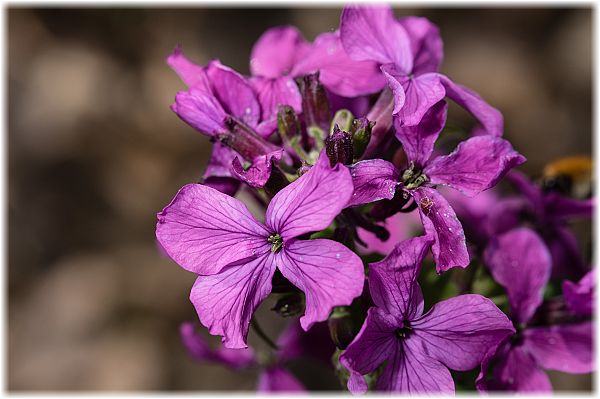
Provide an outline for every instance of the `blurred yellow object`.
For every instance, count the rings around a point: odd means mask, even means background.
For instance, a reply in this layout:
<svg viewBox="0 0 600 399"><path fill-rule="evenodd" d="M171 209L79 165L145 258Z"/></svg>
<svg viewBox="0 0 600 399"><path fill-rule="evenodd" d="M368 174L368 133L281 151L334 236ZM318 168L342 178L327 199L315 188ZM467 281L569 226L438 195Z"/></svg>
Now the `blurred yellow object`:
<svg viewBox="0 0 600 399"><path fill-rule="evenodd" d="M555 191L565 195L580 199L589 198L592 193L593 159L588 156L571 156L558 159L549 163L544 167L542 181L542 186L545 191Z"/></svg>

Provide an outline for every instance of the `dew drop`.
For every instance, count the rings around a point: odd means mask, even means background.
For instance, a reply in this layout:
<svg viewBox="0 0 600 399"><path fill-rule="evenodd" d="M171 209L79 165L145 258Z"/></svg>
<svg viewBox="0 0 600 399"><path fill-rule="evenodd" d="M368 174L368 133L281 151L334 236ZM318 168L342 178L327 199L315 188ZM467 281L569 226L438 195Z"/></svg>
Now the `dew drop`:
<svg viewBox="0 0 600 399"><path fill-rule="evenodd" d="M335 47L334 46L330 46L329 48L328 46L327 53L330 55L334 54L335 50Z"/></svg>
<svg viewBox="0 0 600 399"><path fill-rule="evenodd" d="M340 253L336 253L335 256L336 259L340 259L341 256Z"/></svg>
<svg viewBox="0 0 600 399"><path fill-rule="evenodd" d="M453 231L452 228L448 228L448 231L451 232Z"/></svg>
<svg viewBox="0 0 600 399"><path fill-rule="evenodd" d="M304 261L304 257L302 256L300 256L299 259L300 261Z"/></svg>
<svg viewBox="0 0 600 399"><path fill-rule="evenodd" d="M247 114L251 114L252 110L250 107L248 107L245 109L245 113Z"/></svg>

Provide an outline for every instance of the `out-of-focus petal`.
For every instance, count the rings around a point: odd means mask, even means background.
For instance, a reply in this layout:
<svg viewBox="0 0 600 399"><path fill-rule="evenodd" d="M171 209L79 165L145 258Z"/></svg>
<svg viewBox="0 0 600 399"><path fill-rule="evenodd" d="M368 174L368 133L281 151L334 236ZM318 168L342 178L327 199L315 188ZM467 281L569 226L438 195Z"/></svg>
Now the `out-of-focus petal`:
<svg viewBox="0 0 600 399"><path fill-rule="evenodd" d="M559 221L576 218L591 218L593 215L595 199L593 198L583 200L579 200L563 196L557 193L549 193L544 196L544 210L547 217L557 221Z"/></svg>
<svg viewBox="0 0 600 399"><path fill-rule="evenodd" d="M439 361L450 369L462 371L471 369L481 364L487 352L496 347L507 337L513 334L515 330L506 315L490 300L480 295L469 294L457 296L435 304L429 312L418 319L411 322L411 326L414 330L414 336L409 339L419 339L428 355Z"/></svg>
<svg viewBox="0 0 600 399"><path fill-rule="evenodd" d="M352 179L350 173L346 167L338 163L332 168L326 153L322 151L318 161L309 171L277 193L268 206L265 219L267 226L286 240L308 232L318 231L327 227L337 215L347 204L352 195L353 189Z"/></svg>
<svg viewBox="0 0 600 399"><path fill-rule="evenodd" d="M466 241L463 229L453 209L444 198L437 190L427 187L420 187L412 192L413 197L418 205L422 223L427 233L436 238L432 247L432 251L436 265L437 272L441 273L453 267L465 267L469 265L470 260L466 245Z"/></svg>
<svg viewBox="0 0 600 399"><path fill-rule="evenodd" d="M354 191L350 200L347 206L354 206L368 203L383 199L393 199L398 184L399 172L397 168L391 163L387 161L379 159L370 159L358 162L350 166L350 170L354 187Z"/></svg>
<svg viewBox="0 0 600 399"><path fill-rule="evenodd" d="M565 325L556 325L549 327L528 328L524 332L524 346L535 359L542 368L570 373L589 373L594 370L593 329L593 324L591 321L577 324Z"/></svg>
<svg viewBox="0 0 600 399"><path fill-rule="evenodd" d="M326 323L316 323L307 331L303 330L298 320L296 319L291 321L276 341L279 348L277 353L277 357L280 362L284 362L295 359L302 358L310 358L321 362L326 365L330 365L332 356L335 350L335 346L331 340L329 330Z"/></svg>
<svg viewBox="0 0 600 399"><path fill-rule="evenodd" d="M234 262L253 257L269 251L267 239L269 233L251 214L243 203L212 188L197 184L190 184L182 187L170 204L157 214L158 221L156 229L156 237L170 257L186 270L205 275L218 273L222 268Z"/></svg>
<svg viewBox="0 0 600 399"><path fill-rule="evenodd" d="M252 49L250 61L250 68L252 75L270 78L276 78L290 74L296 63L304 57L310 48L310 44L305 41L301 33L296 27L290 26L279 26L267 30L258 40Z"/></svg>
<svg viewBox="0 0 600 399"><path fill-rule="evenodd" d="M225 347L234 349L247 347L246 340L252 315L257 307L271 292L271 281L275 270L275 266L271 254L261 256L253 260L228 267L218 274L207 276L199 276L191 290L190 299L196 310L203 325L207 327L212 335L219 335L223 337L222 342Z"/></svg>
<svg viewBox="0 0 600 399"><path fill-rule="evenodd" d="M423 311L423 296L417 280L421 267L421 263L428 252L433 240L431 236L420 236L398 243L393 250L386 258L379 262L369 264L369 291L373 301L378 307L383 309L389 314L398 318L399 323L403 320L410 320L421 315Z"/></svg>
<svg viewBox="0 0 600 399"><path fill-rule="evenodd" d="M404 27L408 34L410 39L411 49L414 58L413 65L413 74L422 74L428 72L436 72L441 64L443 57L443 44L438 27L426 18L413 16L399 18L399 23Z"/></svg>
<svg viewBox="0 0 600 399"><path fill-rule="evenodd" d="M178 46L167 59L167 63L179 76L188 87L195 87L206 92L210 92L210 87L206 73L205 68L190 61L183 53Z"/></svg>
<svg viewBox="0 0 600 399"><path fill-rule="evenodd" d="M564 298L571 311L578 315L585 316L590 316L593 314L594 302L594 295L593 293L595 284L594 279L595 271L591 270L577 283L570 281L563 281L562 285Z"/></svg>
<svg viewBox="0 0 600 399"><path fill-rule="evenodd" d="M279 366L271 366L264 370L259 377L257 387L257 392L262 393L273 392L277 392L281 393L286 392L293 392L297 393L306 392L305 388L296 377L295 377L287 370Z"/></svg>
<svg viewBox="0 0 600 399"><path fill-rule="evenodd" d="M489 391L509 391L523 393L548 393L552 392L552 387L549 379L545 372L539 368L531 355L525 351L524 346L518 346L511 349L503 356L499 360L493 371L494 381L486 385Z"/></svg>
<svg viewBox="0 0 600 399"><path fill-rule="evenodd" d="M185 347L190 354L195 360L213 362L218 363L230 368L239 369L248 367L256 363L254 350L252 348L240 349L232 349L221 347L217 349L212 349L200 334L195 331L194 324L190 322L184 322L180 327L180 336Z"/></svg>
<svg viewBox="0 0 600 399"><path fill-rule="evenodd" d="M342 43L346 51L352 59L359 60L375 61L381 64L391 63L395 64L400 72L408 75L413 69L413 59L410 46L410 40L406 31L396 19L390 6L361 6L351 5L345 7L341 14L340 33Z"/></svg>
<svg viewBox="0 0 600 399"><path fill-rule="evenodd" d="M444 184L459 190L468 196L474 196L482 191L492 187L512 168L523 163L526 159L520 154L514 150L509 142L501 138L490 136L477 136L461 142L451 154L435 158L425 167L424 172L428 177L431 184Z"/></svg>
<svg viewBox="0 0 600 399"><path fill-rule="evenodd" d="M552 265L549 251L539 236L529 228L517 228L492 239L485 251L485 262L495 281L502 285L506 290L513 315L513 320L520 322L527 322L541 303L543 299L543 291L549 279Z"/></svg>
<svg viewBox="0 0 600 399"><path fill-rule="evenodd" d="M333 307L350 305L355 297L361 295L364 283L364 269L362 261L356 254L340 243L331 240L321 239L295 240L284 242L284 248L280 253L275 255L275 261L281 272L286 278L305 293L306 301L305 313L300 319L303 330L308 330L314 323L327 319Z"/></svg>
<svg viewBox="0 0 600 399"><path fill-rule="evenodd" d="M283 150L278 150L268 154L259 156L254 160L249 168L245 169L237 157L232 161L231 168L232 171L235 176L252 187L259 188L264 187L268 180L271 174L272 162L279 162L282 156Z"/></svg>
<svg viewBox="0 0 600 399"><path fill-rule="evenodd" d="M257 94L262 110L262 119L267 120L276 119L279 105L288 105L292 107L296 113L302 113L302 99L298 87L292 78L285 76L278 78L265 78L259 77L251 79L251 83Z"/></svg>
<svg viewBox="0 0 600 399"><path fill-rule="evenodd" d="M577 279L582 277L588 270L588 266L584 260L579 241L573 232L566 226L553 226L542 231L543 236L552 257L552 278L559 279Z"/></svg>

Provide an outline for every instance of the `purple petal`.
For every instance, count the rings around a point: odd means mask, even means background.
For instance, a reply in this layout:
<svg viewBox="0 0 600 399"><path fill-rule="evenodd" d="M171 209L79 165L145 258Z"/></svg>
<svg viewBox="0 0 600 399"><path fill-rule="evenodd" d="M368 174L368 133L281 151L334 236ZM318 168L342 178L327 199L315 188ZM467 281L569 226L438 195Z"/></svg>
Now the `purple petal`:
<svg viewBox="0 0 600 399"><path fill-rule="evenodd" d="M195 87L206 92L210 92L210 87L205 68L191 62L183 53L178 46L167 59L167 63L179 76L188 87Z"/></svg>
<svg viewBox="0 0 600 399"><path fill-rule="evenodd" d="M465 267L469 265L470 261L463 229L453 209L444 198L437 190L426 187L420 187L412 192L413 197L419 207L419 211L426 233L436 238L432 247L432 251L436 265L437 272L441 273L453 267Z"/></svg>
<svg viewBox="0 0 600 399"><path fill-rule="evenodd" d="M295 392L297 393L306 392L305 387L287 370L278 366L271 366L266 369L260 374L257 386L257 392L261 393L274 392Z"/></svg>
<svg viewBox="0 0 600 399"><path fill-rule="evenodd" d="M414 330L414 338L421 340L423 347L428 355L439 361L447 367L454 370L465 371L473 368L481 364L487 352L498 346L505 338L513 334L515 330L510 321L503 312L499 310L493 302L483 296L471 294L454 297L435 304L429 312L417 320L411 321L411 326Z"/></svg>
<svg viewBox="0 0 600 399"><path fill-rule="evenodd" d="M524 331L524 346L535 359L538 364L544 369L555 370L570 373L589 373L594 370L593 329L592 321L583 323L568 325L557 325L549 327L529 328Z"/></svg>
<svg viewBox="0 0 600 399"><path fill-rule="evenodd" d="M377 390L396 392L400 393L423 394L427 393L451 395L455 393L454 382L448 368L436 360L430 357L426 354L418 341L408 338L402 344L397 345L394 353L390 358L382 374L378 379L376 386Z"/></svg>
<svg viewBox="0 0 600 399"><path fill-rule="evenodd" d="M465 87L452 82L449 78L443 75L439 75L440 83L445 87L446 96L455 102L473 115L481 125L480 131L492 136L502 136L503 132L503 115L495 108L486 103L477 93Z"/></svg>
<svg viewBox="0 0 600 399"><path fill-rule="evenodd" d="M409 16L399 19L400 24L404 27L410 37L411 49L414 59L413 73L418 75L428 72L436 72L441 64L443 57L443 43L441 39L438 27L426 18L422 17Z"/></svg>
<svg viewBox="0 0 600 399"><path fill-rule="evenodd" d="M590 316L593 314L594 298L593 292L594 288L594 270L591 270L577 283L569 281L563 281L562 285L563 291L563 295L568 306L575 314L583 316Z"/></svg>
<svg viewBox="0 0 600 399"><path fill-rule="evenodd" d="M433 151L434 145L446 122L447 110L447 103L444 101L440 101L428 110L419 124L414 126L399 126L399 118L394 118L396 134L396 136L401 143L404 150L409 160L415 163L416 167L423 167L429 159Z"/></svg>
<svg viewBox="0 0 600 399"><path fill-rule="evenodd" d="M342 354L339 359L340 363L351 372L351 378L348 382L348 389L353 393L364 393L366 390L366 384L362 375L368 374L376 369L396 352L399 345L399 341L394 332L399 326L396 318L386 313L382 309L376 308L370 308L367 313L367 316L359 332L352 342Z"/></svg>
<svg viewBox="0 0 600 399"><path fill-rule="evenodd" d="M256 127L260 117L260 107L255 94L249 82L241 75L232 69L221 64L218 60L210 62L207 68L207 74L209 78L214 95L219 101L227 113L234 116L251 127Z"/></svg>
<svg viewBox="0 0 600 399"><path fill-rule="evenodd" d="M358 162L350 167L354 191L350 200L347 206L354 206L368 203L383 199L392 199L394 196L400 173L396 167L391 163L387 161L379 159L371 159Z"/></svg>
<svg viewBox="0 0 600 399"><path fill-rule="evenodd" d="M424 172L429 178L431 184L444 184L459 190L469 196L474 196L482 191L492 187L512 168L525 162L525 158L514 150L509 142L501 138L490 136L477 136L461 142L451 155L436 157L425 167Z"/></svg>
<svg viewBox="0 0 600 399"><path fill-rule="evenodd" d="M301 327L306 331L316 322L326 320L334 306L349 306L355 297L361 295L364 283L364 269L362 261L358 256L343 245L331 240L321 239L284 241L284 248L276 259L277 265L284 276L305 293L306 301L305 313L300 319Z"/></svg>
<svg viewBox="0 0 600 399"><path fill-rule="evenodd" d="M593 216L595 198L592 198L584 200L579 200L563 196L557 193L549 193L544 196L544 210L547 218L559 221L576 218L583 218L588 219Z"/></svg>
<svg viewBox="0 0 600 399"><path fill-rule="evenodd" d="M277 193L268 206L265 219L267 225L272 231L280 234L286 240L308 232L318 231L327 227L338 213L345 207L353 192L352 178L347 168L340 164L331 167L327 156L323 150L318 161L309 171Z"/></svg>
<svg viewBox="0 0 600 399"><path fill-rule="evenodd" d="M410 45L410 40L406 31L396 19L390 6L359 6L351 5L344 8L341 15L340 34L343 46L350 57L355 60L375 61L381 64L394 63L402 74L409 74L413 66L413 60Z"/></svg>
<svg viewBox="0 0 600 399"><path fill-rule="evenodd" d="M254 160L249 168L245 170L237 156L232 162L231 166L233 174L242 181L255 188L262 188L267 182L271 174L272 162L280 162L284 150L278 150L268 154L259 156Z"/></svg>
<svg viewBox="0 0 600 399"><path fill-rule="evenodd" d="M279 78L252 78L251 83L257 94L262 110L262 120L276 120L279 105L289 105L298 113L302 113L302 99L298 87L292 78L286 76Z"/></svg>
<svg viewBox="0 0 600 399"><path fill-rule="evenodd" d="M335 351L335 347L331 340L329 330L326 323L317 323L308 331L303 330L298 320L293 320L286 327L277 340L277 345L280 349L277 353L277 358L281 363L300 358L310 358L319 361L328 366L331 364L331 357Z"/></svg>
<svg viewBox="0 0 600 399"><path fill-rule="evenodd" d="M543 194L538 186L525 175L521 172L516 170L511 170L506 176L506 180L514 186L531 204L533 210L543 214L544 205Z"/></svg>
<svg viewBox="0 0 600 399"><path fill-rule="evenodd" d="M316 38L310 52L302 59L298 61L292 73L295 76L320 71L319 79L326 88L341 96L352 97L374 93L381 90L385 85L385 79L382 75L377 62L367 61L356 61L350 58L345 51L340 40L338 31L322 33Z"/></svg>
<svg viewBox="0 0 600 399"><path fill-rule="evenodd" d="M514 197L510 198L499 198L496 203L492 205L488 208L488 215L487 228L491 236L504 233L520 225L525 215L531 212L531 204L521 197ZM455 192L467 201L471 201L471 198L466 197L456 191ZM477 196L480 196L490 191L484 191Z"/></svg>
<svg viewBox="0 0 600 399"><path fill-rule="evenodd" d="M207 327L212 335L219 335L223 337L222 342L225 347L234 349L247 347L246 340L251 319L253 313L258 306L271 292L271 281L275 270L275 266L271 254L261 256L248 262L228 267L216 275L198 277L190 293L190 299L194 306L203 325Z"/></svg>
<svg viewBox="0 0 600 399"><path fill-rule="evenodd" d="M170 257L186 270L205 275L217 273L229 264L270 251L267 239L269 232L250 213L243 203L212 188L197 184L190 184L183 187L167 207L157 215L158 221L156 231L157 238Z"/></svg>
<svg viewBox="0 0 600 399"><path fill-rule="evenodd" d="M484 255L486 264L495 280L506 289L514 319L518 322L527 322L541 303L543 299L543 290L550 277L551 265L551 257L544 243L535 232L526 228L517 228L495 238L489 243Z"/></svg>
<svg viewBox="0 0 600 399"><path fill-rule="evenodd" d="M276 78L290 74L295 64L304 57L310 48L310 45L306 42L297 28L292 26L280 26L269 29L258 39L253 48L251 54L250 69L253 76L260 76L268 78Z"/></svg>
<svg viewBox="0 0 600 399"><path fill-rule="evenodd" d="M580 248L580 244L574 233L567 226L552 226L547 228L543 233L543 237L550 252L552 259L552 278L559 279L575 279L580 278L584 275L588 268L583 258L582 252Z"/></svg>
<svg viewBox="0 0 600 399"><path fill-rule="evenodd" d="M175 97L175 101L171 106L171 110L177 114L182 120L200 132L206 135L211 136L221 133L226 132L224 121L226 114L221 105L211 92L204 91L193 87L187 91L178 92Z"/></svg>
<svg viewBox="0 0 600 399"><path fill-rule="evenodd" d="M235 151L219 142L214 142L209 162L203 175L203 184L213 188L227 195L232 196L236 193L239 187L240 183L237 179L233 178L231 171L231 166L233 159L239 156Z"/></svg>
<svg viewBox="0 0 600 399"><path fill-rule="evenodd" d="M423 311L423 298L421 290L416 280L420 271L422 261L428 252L433 240L431 236L421 236L398 243L393 250L386 258L379 262L369 264L369 289L373 302L380 308L385 309L386 313L397 317L399 321L410 320L421 315Z"/></svg>
<svg viewBox="0 0 600 399"><path fill-rule="evenodd" d="M180 327L180 336L185 347L190 354L194 359L199 360L218 363L234 369L242 369L254 365L256 361L254 352L252 348L240 349L230 349L226 348L212 349L200 334L195 331L193 323L185 322Z"/></svg>
<svg viewBox="0 0 600 399"><path fill-rule="evenodd" d="M531 355L525 351L522 345L509 350L504 356L500 358L498 363L494 369L493 373L495 381L489 385L488 389L495 391L502 390L524 393L548 393L553 391L548 376L539 368Z"/></svg>

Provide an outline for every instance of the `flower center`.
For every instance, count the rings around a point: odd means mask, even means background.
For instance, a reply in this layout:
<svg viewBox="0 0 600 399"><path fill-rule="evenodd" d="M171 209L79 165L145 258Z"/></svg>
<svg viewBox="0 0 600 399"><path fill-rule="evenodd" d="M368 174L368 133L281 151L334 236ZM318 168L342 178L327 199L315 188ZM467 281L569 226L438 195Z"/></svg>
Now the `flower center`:
<svg viewBox="0 0 600 399"><path fill-rule="evenodd" d="M283 240L280 234L274 233L269 236L267 241L271 244L271 249L272 253L277 253L283 246Z"/></svg>
<svg viewBox="0 0 600 399"><path fill-rule="evenodd" d="M416 168L413 162L411 162L409 168L404 171L402 175L401 180L404 184L407 189L415 189L422 185L428 181L428 177L420 170Z"/></svg>
<svg viewBox="0 0 600 399"><path fill-rule="evenodd" d="M395 335L399 338L403 339L408 337L412 332L413 330L408 322L404 322L403 326L396 329L395 331Z"/></svg>

